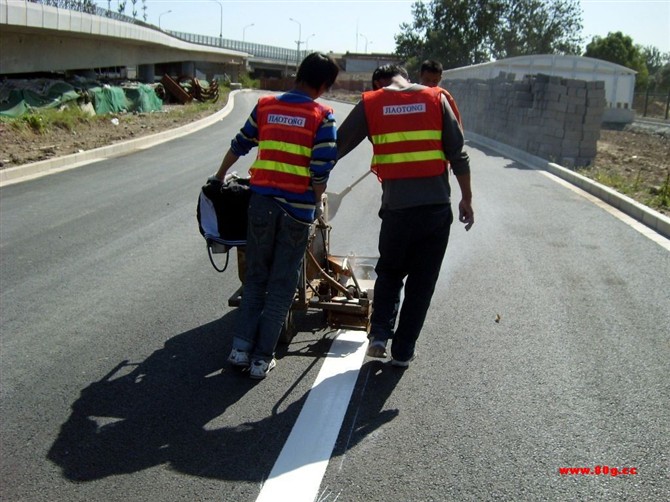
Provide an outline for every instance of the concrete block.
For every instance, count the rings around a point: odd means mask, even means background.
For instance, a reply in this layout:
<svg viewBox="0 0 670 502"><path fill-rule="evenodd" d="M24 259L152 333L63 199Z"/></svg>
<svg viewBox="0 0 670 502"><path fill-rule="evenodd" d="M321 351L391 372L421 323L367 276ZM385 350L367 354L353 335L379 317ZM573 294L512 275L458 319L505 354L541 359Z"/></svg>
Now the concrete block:
<svg viewBox="0 0 670 502"><path fill-rule="evenodd" d="M597 142L600 136L600 132L593 132L583 131L582 133L582 137L581 142L584 144L591 145L595 145Z"/></svg>
<svg viewBox="0 0 670 502"><path fill-rule="evenodd" d="M597 155L597 150L596 146L580 146L579 151L579 155L580 157L589 158L593 158Z"/></svg>
<svg viewBox="0 0 670 502"><path fill-rule="evenodd" d="M586 88L586 81L575 79L566 79L565 82L566 87L571 88L577 88L582 89Z"/></svg>
<svg viewBox="0 0 670 502"><path fill-rule="evenodd" d="M551 137L563 139L565 134L565 129L562 127L557 127L559 128L554 128L548 131L548 135L553 136Z"/></svg>
<svg viewBox="0 0 670 502"><path fill-rule="evenodd" d="M564 122L564 126L566 131L570 131L581 130L583 124L581 115L570 114L566 114Z"/></svg>
<svg viewBox="0 0 670 502"><path fill-rule="evenodd" d="M564 135L564 144L567 142L572 142L579 143L582 139L582 133L581 129L573 128L566 128Z"/></svg>
<svg viewBox="0 0 670 502"><path fill-rule="evenodd" d="M593 158L583 158L579 157L575 159L575 167L584 167L589 166L592 164Z"/></svg>
<svg viewBox="0 0 670 502"><path fill-rule="evenodd" d="M567 88L563 86L554 84L549 84L547 88L546 92L550 99L558 100L560 95L567 95Z"/></svg>
<svg viewBox="0 0 670 502"><path fill-rule="evenodd" d="M568 93L567 93L569 97L572 97L583 102L585 99L587 95L587 91L586 89L578 88L568 88Z"/></svg>
<svg viewBox="0 0 670 502"><path fill-rule="evenodd" d="M568 107L567 112L575 115L581 117L586 113L586 108L585 104L575 104L573 105Z"/></svg>
<svg viewBox="0 0 670 502"><path fill-rule="evenodd" d="M566 111L568 107L568 103L565 101L552 101L547 104L547 110L553 111L556 112L566 112Z"/></svg>
<svg viewBox="0 0 670 502"><path fill-rule="evenodd" d="M587 93L587 98L591 99L595 101L600 100L605 100L606 95L605 94L605 90L603 89L597 89L593 90L588 90Z"/></svg>
<svg viewBox="0 0 670 502"><path fill-rule="evenodd" d="M605 89L605 82L603 81L589 81L591 82L587 82L587 89Z"/></svg>
<svg viewBox="0 0 670 502"><path fill-rule="evenodd" d="M579 156L580 151L579 146L573 144L570 144L562 146L561 151L561 155L564 157L575 157Z"/></svg>

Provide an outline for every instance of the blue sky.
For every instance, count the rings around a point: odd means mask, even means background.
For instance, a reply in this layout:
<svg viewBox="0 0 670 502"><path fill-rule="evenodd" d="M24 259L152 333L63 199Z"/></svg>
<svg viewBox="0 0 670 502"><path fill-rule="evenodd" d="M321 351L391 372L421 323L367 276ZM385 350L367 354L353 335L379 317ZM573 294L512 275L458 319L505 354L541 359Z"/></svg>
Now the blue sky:
<svg viewBox="0 0 670 502"><path fill-rule="evenodd" d="M240 40L290 48L294 48L300 35L302 49L340 52L391 52L395 49L394 36L403 22L411 23L413 0L160 0L146 0L149 23L161 26L165 29L214 36ZM606 36L608 32L621 31L632 38L635 44L656 46L662 52L670 52L670 0L581 0L584 29L582 33L588 43L595 35ZM107 7L107 0L96 0L99 5ZM125 12L130 13L131 0L127 0L128 6ZM112 8L116 8L117 0L111 0ZM143 0L137 0L138 7Z"/></svg>

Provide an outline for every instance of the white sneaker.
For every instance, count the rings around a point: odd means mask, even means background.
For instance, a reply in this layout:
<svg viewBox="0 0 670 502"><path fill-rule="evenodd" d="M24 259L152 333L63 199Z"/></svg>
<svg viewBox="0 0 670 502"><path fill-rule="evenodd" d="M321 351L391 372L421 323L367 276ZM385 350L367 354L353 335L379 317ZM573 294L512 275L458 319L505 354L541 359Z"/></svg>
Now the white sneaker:
<svg viewBox="0 0 670 502"><path fill-rule="evenodd" d="M247 352L236 349L232 349L232 350L228 358L228 362L237 367L249 367L250 363L249 353Z"/></svg>
<svg viewBox="0 0 670 502"><path fill-rule="evenodd" d="M276 361L273 357L269 362L264 360L259 359L252 361L250 368L250 377L254 379L264 379L267 375L276 365Z"/></svg>

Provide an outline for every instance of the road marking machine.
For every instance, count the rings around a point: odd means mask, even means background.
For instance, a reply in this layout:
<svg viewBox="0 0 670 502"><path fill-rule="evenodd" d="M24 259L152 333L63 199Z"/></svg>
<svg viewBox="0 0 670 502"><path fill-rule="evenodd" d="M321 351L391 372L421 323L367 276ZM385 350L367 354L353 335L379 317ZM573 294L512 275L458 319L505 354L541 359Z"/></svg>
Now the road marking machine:
<svg viewBox="0 0 670 502"><path fill-rule="evenodd" d="M330 234L331 228L328 216L328 198L325 194L322 199L323 205L323 214L311 225L307 248L301 266L300 276L294 299L285 321L280 338L282 343L290 343L296 333L295 316L296 312L304 312L315 309L323 311L326 325L335 329L343 328L369 331L374 291L376 257L363 257L352 254L345 256L338 256L330 254ZM237 247L238 278L242 284L228 300L228 306L237 307L241 304L244 286L245 265L245 248L237 236L226 240L217 239L213 236L218 230L208 223L206 215L208 200L204 200L201 192L198 209L198 218L201 232L207 242L210 260L217 271L226 270L217 267L212 257L213 253L228 253L232 247ZM224 190L234 183L244 183L245 180L238 178L228 178L221 186ZM218 196L218 192L208 194L213 199ZM226 267L228 262L226 255Z"/></svg>

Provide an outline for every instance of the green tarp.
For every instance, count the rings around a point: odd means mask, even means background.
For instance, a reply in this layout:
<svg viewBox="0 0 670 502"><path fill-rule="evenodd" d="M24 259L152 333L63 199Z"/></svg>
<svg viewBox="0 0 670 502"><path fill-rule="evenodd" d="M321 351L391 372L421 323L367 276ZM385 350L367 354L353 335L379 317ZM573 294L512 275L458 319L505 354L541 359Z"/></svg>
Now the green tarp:
<svg viewBox="0 0 670 502"><path fill-rule="evenodd" d="M139 112L161 111L163 102L156 94L153 88L143 84L138 87L128 88L124 88L126 96L132 104L131 110Z"/></svg>
<svg viewBox="0 0 670 502"><path fill-rule="evenodd" d="M162 102L150 85L141 84L136 87L125 87L101 86L93 84L89 87L84 86L79 93L72 85L65 82L55 82L49 86L46 92L40 93L30 89L14 89L9 92L6 98L0 101L0 116L18 117L34 109L41 109L56 108L68 103L76 103L78 99L82 98L84 93L88 93L98 115L128 111L145 112L158 111L162 109Z"/></svg>
<svg viewBox="0 0 670 502"><path fill-rule="evenodd" d="M68 103L75 102L80 96L72 86L64 82L57 82L49 86L45 93L39 93L30 89L14 89L10 91L7 99L0 102L0 116L19 117L31 109L50 108L55 108Z"/></svg>

